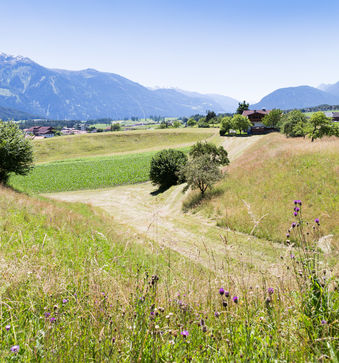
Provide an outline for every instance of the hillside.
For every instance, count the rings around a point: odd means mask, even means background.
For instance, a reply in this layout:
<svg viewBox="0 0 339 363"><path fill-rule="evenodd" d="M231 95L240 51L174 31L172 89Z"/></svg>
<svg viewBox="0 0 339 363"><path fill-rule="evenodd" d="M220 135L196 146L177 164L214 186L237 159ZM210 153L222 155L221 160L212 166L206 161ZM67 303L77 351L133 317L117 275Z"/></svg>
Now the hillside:
<svg viewBox="0 0 339 363"><path fill-rule="evenodd" d="M322 276L335 276L336 254L313 254L307 249L300 249L224 228L200 213L182 213L181 206L184 185L175 186L163 193L152 193L155 189L150 182L101 190L79 191L31 197L0 186L0 274L1 280L0 361L65 361L125 361L140 362L231 361L316 361L325 355L335 360L337 350L339 296L337 290L329 291ZM255 196L257 182L261 183L266 178L284 190L274 177L274 162L267 165L273 169L272 174L264 175L262 166L271 158L289 167L279 169L280 177L289 187L288 203L280 205L276 188L274 196L267 195L271 204L266 212L275 214L278 207L283 220L285 207L290 210L290 199L302 198L306 212L309 200L313 201L312 210L320 219L322 229L330 228L336 201L328 198L333 180L331 167L324 176L322 165L335 166L336 143L330 140L312 143L311 158L304 157L304 169L300 168L294 156L305 156L310 150L292 140L280 139L280 134L254 138L217 138L227 141L232 161L225 183L231 180L233 184L218 188L208 195L212 202L224 201L225 191L238 196L244 187ZM313 291L318 288L309 284L309 270L303 259L306 252L311 261L320 259L322 288L320 295L314 296ZM299 190L301 184L298 176L300 172L311 184L315 198L308 200ZM315 167L319 168L322 184L314 184L309 175ZM295 183L290 182L289 159L298 172L293 173ZM322 164L316 154L326 158ZM289 158L285 157L286 148L290 151ZM67 203L46 198L72 201ZM248 178L252 188L248 188ZM317 308L322 301L322 309Z"/></svg>
<svg viewBox="0 0 339 363"><path fill-rule="evenodd" d="M303 108L307 107L316 106L324 104L334 105L339 103L339 95L334 95L316 88L308 86L301 86L297 87L280 88L262 98L259 102L250 106L251 109L260 109L264 108L269 109L278 108L283 110Z"/></svg>
<svg viewBox="0 0 339 363"><path fill-rule="evenodd" d="M339 97L339 82L338 82L334 84L328 84L319 86L319 89L323 90L337 97Z"/></svg>
<svg viewBox="0 0 339 363"><path fill-rule="evenodd" d="M218 187L218 196L204 203L198 208L206 215L213 217L220 226L247 233L252 233L259 237L281 242L285 241L287 230L294 219L293 214L293 200L302 200L303 217L311 223L318 217L321 221L321 230L324 235L334 234L333 242L337 243L335 250L339 253L339 230L337 221L339 220L338 177L339 151L339 140L335 138L320 140L312 143L308 140L294 139L287 139L280 134L272 134L263 137L260 142L256 144L227 168L227 174L225 179Z"/></svg>
<svg viewBox="0 0 339 363"><path fill-rule="evenodd" d="M6 121L11 120L17 121L20 120L27 120L35 118L39 118L36 116L34 116L28 113L18 110L0 106L0 120Z"/></svg>
<svg viewBox="0 0 339 363"><path fill-rule="evenodd" d="M31 113L54 119L94 119L103 117L117 119L135 116L146 118L150 115L163 116L189 116L196 113L204 113L208 109L212 109L216 112L225 112L234 111L234 107L226 108L210 97L202 95L193 97L171 89L151 90L116 74L101 72L91 69L72 71L45 68L27 58L10 56L2 53L0 57L0 106L15 108Z"/></svg>

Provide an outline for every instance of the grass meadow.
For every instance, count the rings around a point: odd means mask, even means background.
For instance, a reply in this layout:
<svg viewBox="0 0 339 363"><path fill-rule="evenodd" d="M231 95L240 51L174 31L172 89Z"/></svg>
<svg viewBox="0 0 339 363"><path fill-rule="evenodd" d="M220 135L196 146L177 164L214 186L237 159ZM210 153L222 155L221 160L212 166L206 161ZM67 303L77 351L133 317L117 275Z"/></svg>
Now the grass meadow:
<svg viewBox="0 0 339 363"><path fill-rule="evenodd" d="M126 154L107 157L98 157L73 159L36 165L32 172L25 176L15 175L11 176L9 183L12 187L19 191L30 193L43 193L69 191L88 189L96 189L125 184L133 184L150 180L149 179L150 162L156 152L146 152L137 154ZM180 150L184 152L188 152L190 148L181 148Z"/></svg>
<svg viewBox="0 0 339 363"><path fill-rule="evenodd" d="M287 139L279 134L273 134L265 137L227 168L224 180L207 196L207 200L200 204L198 209L217 220L218 225L274 241L283 242L286 238L286 230L285 226L293 220L293 214L288 207L293 199L300 199L306 205L305 218L311 220L316 217L321 219L321 229L325 235L333 234L338 248L339 222L339 140L334 138L321 140L312 143L308 140L300 139ZM194 202L195 194L191 194L184 204L187 208Z"/></svg>
<svg viewBox="0 0 339 363"><path fill-rule="evenodd" d="M157 241L140 241L141 236L131 234L100 210L81 204L65 204L30 197L5 188L0 188L0 224L1 242L0 265L1 283L0 308L0 361L46 361L50 362L71 361L121 361L125 362L216 361L336 361L338 349L338 291L334 289L330 271L323 266L319 269L309 243L299 250L293 250L281 263L280 278L264 274L255 286L246 284L247 271L240 269L236 271L228 269L226 250L224 268L218 271L206 268L168 249L159 246Z"/></svg>
<svg viewBox="0 0 339 363"><path fill-rule="evenodd" d="M194 144L195 142L207 139L217 133L218 129L198 129L189 128L185 129L180 129L158 130L115 132L100 133L57 137L48 139L34 140L35 159L37 163L91 156L108 155L119 153L128 153L144 151L158 150L170 147L180 147Z"/></svg>

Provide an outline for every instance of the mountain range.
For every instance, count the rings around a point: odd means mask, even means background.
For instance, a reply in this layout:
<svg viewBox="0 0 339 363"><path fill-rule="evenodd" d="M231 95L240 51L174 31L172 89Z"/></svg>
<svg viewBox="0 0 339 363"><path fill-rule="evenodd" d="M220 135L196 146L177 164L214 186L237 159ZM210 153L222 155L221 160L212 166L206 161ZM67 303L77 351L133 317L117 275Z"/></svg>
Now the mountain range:
<svg viewBox="0 0 339 363"><path fill-rule="evenodd" d="M172 89L160 89L152 90L116 74L101 72L91 69L72 71L45 68L27 58L10 56L2 53L0 57L0 106L12 108L33 114L37 114L50 119L80 119L84 120L105 117L116 119L133 116L146 117L150 115L163 116L188 116L198 113L204 113L210 109L216 112L232 112L236 109L238 101L229 97L223 96L206 95L195 93L190 94L184 91Z"/></svg>
<svg viewBox="0 0 339 363"><path fill-rule="evenodd" d="M233 98L216 94L203 94L176 89L150 89L117 74L102 72L92 69L73 71L46 68L27 58L21 56L17 57L0 53L0 118L29 118L32 114L51 119L72 119L83 120L101 118L121 119L125 117L172 116L190 116L197 113L204 114L208 110L212 110L218 113L235 112L239 102ZM271 108L289 109L310 107L325 104L335 105L339 104L339 82L334 84L322 84L318 88L307 86L281 88L276 90L264 97L257 103L250 106L251 109Z"/></svg>

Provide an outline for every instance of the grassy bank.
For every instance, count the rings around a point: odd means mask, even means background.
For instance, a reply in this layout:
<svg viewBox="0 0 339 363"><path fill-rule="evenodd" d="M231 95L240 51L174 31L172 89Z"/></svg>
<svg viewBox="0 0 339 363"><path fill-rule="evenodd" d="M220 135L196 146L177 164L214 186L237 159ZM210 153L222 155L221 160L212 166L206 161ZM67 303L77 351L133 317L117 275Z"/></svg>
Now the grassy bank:
<svg viewBox="0 0 339 363"><path fill-rule="evenodd" d="M189 145L208 138L215 134L219 130L205 129L196 129L191 128L187 129L152 130L144 131L138 131L116 132L78 135L58 137L34 141L35 158L36 162L45 162L90 156L103 155L108 155L116 153L127 153L136 152L141 150L146 151L157 150L165 148L183 145Z"/></svg>
<svg viewBox="0 0 339 363"><path fill-rule="evenodd" d="M264 274L256 286L247 286L245 282L248 270L229 270L226 253L224 270L216 272L198 265L193 261L165 248L159 248L156 242L146 241L115 224L114 220L98 210L81 204L70 205L34 199L0 187L0 269L1 279L0 360L33 361L215 361L313 361L325 356L335 359L338 346L338 292L323 290L324 298L308 298L308 283L298 285L289 273L299 266L299 255L281 263L280 279ZM322 301L321 309L317 308L315 301ZM221 286L230 293L219 291Z"/></svg>
<svg viewBox="0 0 339 363"><path fill-rule="evenodd" d="M309 140L299 139L287 139L280 134L268 135L259 143L250 149L227 169L227 174L223 182L218 185L216 196L205 202L199 207L204 213L217 219L219 225L247 233L253 233L257 236L276 241L284 241L286 237L286 226L294 221L293 211L290 207L295 199L301 200L306 207L304 217L312 222L316 216L321 219L321 229L325 235L334 234L334 239L338 242L339 228L339 192L339 139L318 140L312 144ZM186 200L186 206L190 203Z"/></svg>

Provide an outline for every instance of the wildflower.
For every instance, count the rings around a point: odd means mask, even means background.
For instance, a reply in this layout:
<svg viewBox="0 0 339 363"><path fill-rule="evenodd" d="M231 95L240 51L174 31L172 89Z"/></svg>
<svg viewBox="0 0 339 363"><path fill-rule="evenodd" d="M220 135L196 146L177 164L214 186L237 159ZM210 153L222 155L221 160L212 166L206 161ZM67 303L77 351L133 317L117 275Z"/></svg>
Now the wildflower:
<svg viewBox="0 0 339 363"><path fill-rule="evenodd" d="M301 200L298 200L298 203L301 207L302 203Z"/></svg>
<svg viewBox="0 0 339 363"><path fill-rule="evenodd" d="M203 325L202 330L204 333L207 332L207 328L208 327L204 326Z"/></svg>
<svg viewBox="0 0 339 363"><path fill-rule="evenodd" d="M222 305L223 303L223 307L227 307L228 304L227 303L224 299Z"/></svg>
<svg viewBox="0 0 339 363"><path fill-rule="evenodd" d="M225 291L225 297L229 297L230 295L229 291Z"/></svg>
<svg viewBox="0 0 339 363"><path fill-rule="evenodd" d="M316 218L315 221L315 223L319 225L320 223L320 222L319 218Z"/></svg>
<svg viewBox="0 0 339 363"><path fill-rule="evenodd" d="M288 232L286 235L287 238L291 236L290 235Z"/></svg>
<svg viewBox="0 0 339 363"><path fill-rule="evenodd" d="M50 314L49 312L45 312L44 314L45 318L47 318L51 315Z"/></svg>
<svg viewBox="0 0 339 363"><path fill-rule="evenodd" d="M298 204L298 200L294 200L294 204L297 205Z"/></svg>
<svg viewBox="0 0 339 363"><path fill-rule="evenodd" d="M222 288L219 289L219 294L222 295L225 293L225 290Z"/></svg>
<svg viewBox="0 0 339 363"><path fill-rule="evenodd" d="M238 303L238 298L239 297L235 296L233 298L234 303Z"/></svg>
<svg viewBox="0 0 339 363"><path fill-rule="evenodd" d="M300 209L299 207L295 207L294 209L297 213L298 211L299 213Z"/></svg>
<svg viewBox="0 0 339 363"><path fill-rule="evenodd" d="M294 259L295 257L294 253L293 255L292 253L290 256L291 259Z"/></svg>
<svg viewBox="0 0 339 363"><path fill-rule="evenodd" d="M326 320L322 320L321 323L322 325L326 325L327 323L327 321Z"/></svg>
<svg viewBox="0 0 339 363"><path fill-rule="evenodd" d="M181 332L181 334L184 338L188 337L189 333L187 330L185 330Z"/></svg>
<svg viewBox="0 0 339 363"><path fill-rule="evenodd" d="M269 289L268 287L268 292L271 296L274 292L274 289L271 287Z"/></svg>
<svg viewBox="0 0 339 363"><path fill-rule="evenodd" d="M217 318L221 315L220 314L219 312L215 312L214 316L215 314L215 318L216 316Z"/></svg>
<svg viewBox="0 0 339 363"><path fill-rule="evenodd" d="M10 325L6 325L5 328L8 332L9 331L11 327Z"/></svg>
<svg viewBox="0 0 339 363"><path fill-rule="evenodd" d="M296 223L294 221L291 226L293 228L297 227L296 226Z"/></svg>
<svg viewBox="0 0 339 363"><path fill-rule="evenodd" d="M20 349L19 345L15 345L11 347L10 350L15 353L17 353L21 350Z"/></svg>
<svg viewBox="0 0 339 363"><path fill-rule="evenodd" d="M51 317L50 320L51 323L53 323L57 320L56 319L55 317Z"/></svg>
<svg viewBox="0 0 339 363"><path fill-rule="evenodd" d="M66 304L68 301L68 299L63 299L62 302L64 304Z"/></svg>
<svg viewBox="0 0 339 363"><path fill-rule="evenodd" d="M298 213L296 212L294 212L294 216L298 216Z"/></svg>

